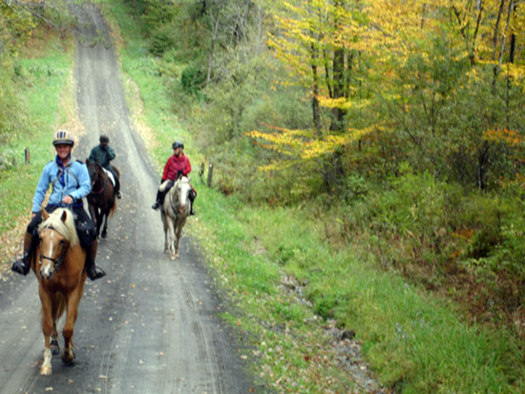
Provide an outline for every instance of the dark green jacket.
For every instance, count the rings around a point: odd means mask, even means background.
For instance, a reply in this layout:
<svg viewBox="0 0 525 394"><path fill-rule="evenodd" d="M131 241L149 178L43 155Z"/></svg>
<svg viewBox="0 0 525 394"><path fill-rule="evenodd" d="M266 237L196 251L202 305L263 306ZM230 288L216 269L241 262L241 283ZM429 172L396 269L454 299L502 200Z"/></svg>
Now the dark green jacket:
<svg viewBox="0 0 525 394"><path fill-rule="evenodd" d="M89 161L95 161L99 163L103 167L110 170L110 161L113 160L116 156L112 148L108 146L104 149L99 145L96 145L92 150L89 156Z"/></svg>

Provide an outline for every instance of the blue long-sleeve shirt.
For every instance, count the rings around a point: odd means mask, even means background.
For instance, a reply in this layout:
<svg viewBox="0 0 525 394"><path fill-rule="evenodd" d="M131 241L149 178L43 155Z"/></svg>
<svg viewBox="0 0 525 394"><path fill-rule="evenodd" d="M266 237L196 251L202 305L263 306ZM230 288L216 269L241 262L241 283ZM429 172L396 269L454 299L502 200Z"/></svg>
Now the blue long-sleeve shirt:
<svg viewBox="0 0 525 394"><path fill-rule="evenodd" d="M91 182L87 168L84 163L74 160L72 156L65 168L56 155L55 160L49 162L44 168L36 189L33 200L32 212L39 212L50 184L52 185L52 189L48 203L53 206L66 206L61 202L64 197L70 195L73 199L73 207L82 206L82 198L86 197L91 191Z"/></svg>

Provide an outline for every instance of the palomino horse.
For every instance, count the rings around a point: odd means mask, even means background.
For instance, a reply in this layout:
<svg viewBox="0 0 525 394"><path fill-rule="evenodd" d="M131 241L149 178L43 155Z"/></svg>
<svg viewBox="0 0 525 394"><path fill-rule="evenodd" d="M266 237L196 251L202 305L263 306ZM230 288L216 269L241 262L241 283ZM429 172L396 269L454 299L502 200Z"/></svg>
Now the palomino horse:
<svg viewBox="0 0 525 394"><path fill-rule="evenodd" d="M107 234L108 216L112 215L116 210L117 206L114 187L107 173L99 163L92 161L86 160L91 181L92 192L86 197L89 205L89 213L97 229L97 236L100 236L100 230L104 221L102 235L101 233L102 238L106 238ZM119 171L114 167L113 167L118 176L120 175Z"/></svg>
<svg viewBox="0 0 525 394"><path fill-rule="evenodd" d="M38 227L40 243L31 259L31 266L38 280L39 288L39 294L42 306L42 328L45 340L44 360L40 370L41 375L50 375L52 371L51 362L52 354L58 354L59 350L57 324L64 311L67 310L66 319L62 333L65 341L62 353L62 361L67 365L73 365L75 358L73 336L74 326L78 313L78 306L81 299L87 274L84 268L86 257L86 252L80 245L74 223L73 212L63 208L58 208L50 215L43 208L42 213L43 222Z"/></svg>
<svg viewBox="0 0 525 394"><path fill-rule="evenodd" d="M173 186L168 192L161 208L161 218L164 226L165 240L165 244L164 253L170 253L170 259L173 260L179 256L179 242L181 237L182 231L190 212L190 207L189 194L192 189L190 183L190 179L181 174L175 182ZM170 181L166 181L160 186L161 192L168 186Z"/></svg>

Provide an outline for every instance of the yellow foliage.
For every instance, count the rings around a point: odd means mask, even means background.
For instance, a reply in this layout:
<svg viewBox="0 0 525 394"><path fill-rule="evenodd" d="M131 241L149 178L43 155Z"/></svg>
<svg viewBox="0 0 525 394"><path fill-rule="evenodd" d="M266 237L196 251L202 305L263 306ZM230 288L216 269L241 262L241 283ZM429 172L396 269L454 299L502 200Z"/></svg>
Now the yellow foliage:
<svg viewBox="0 0 525 394"><path fill-rule="evenodd" d="M263 132L255 130L245 134L255 139L259 146L276 151L288 157L303 160L311 160L319 157L327 153L333 152L340 147L347 145L360 139L381 127L374 125L360 129L353 128L347 130L343 135L328 135L321 139L315 138L315 131L311 130L289 129L273 127L274 132ZM273 170L278 168L282 168L282 164L274 163L261 167L262 170ZM267 143L258 142L258 140L263 140Z"/></svg>
<svg viewBox="0 0 525 394"><path fill-rule="evenodd" d="M483 132L483 139L496 142L503 142L512 147L516 147L525 144L525 137L518 132L512 130L504 129L496 129L494 130L487 130Z"/></svg>

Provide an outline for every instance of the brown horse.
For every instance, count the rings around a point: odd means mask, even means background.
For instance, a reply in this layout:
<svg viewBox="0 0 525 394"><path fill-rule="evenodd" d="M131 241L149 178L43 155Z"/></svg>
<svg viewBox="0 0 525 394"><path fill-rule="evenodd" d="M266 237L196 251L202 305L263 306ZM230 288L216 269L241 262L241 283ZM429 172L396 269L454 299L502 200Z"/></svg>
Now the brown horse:
<svg viewBox="0 0 525 394"><path fill-rule="evenodd" d="M63 208L58 208L50 215L43 208L42 213L43 222L38 227L40 243L31 259L31 266L37 278L39 286L38 290L42 306L42 328L45 340L44 359L40 371L41 375L50 375L52 371L51 362L52 354L59 354L57 324L66 309L66 319L63 329L64 347L62 353L62 360L67 365L73 365L75 359L73 338L74 326L78 313L78 306L81 299L87 274L84 268L86 257L86 252L80 245L75 226L72 212Z"/></svg>
<svg viewBox="0 0 525 394"><path fill-rule="evenodd" d="M192 189L190 183L190 179L181 174L168 192L161 208L161 218L163 223L165 236L165 253L170 253L170 259L173 260L179 256L179 242L181 237L182 231L190 212L191 204L188 196ZM161 191L166 189L171 181L165 181L160 187Z"/></svg>
<svg viewBox="0 0 525 394"><path fill-rule="evenodd" d="M90 177L92 190L87 199L89 206L89 213L97 229L97 236L102 236L102 238L106 238L107 234L108 218L110 216L116 211L117 205L114 186L110 179L108 174L101 165L97 162L86 160L86 163ZM113 168L119 177L121 176L119 172L114 166ZM102 234L99 233L104 222Z"/></svg>

